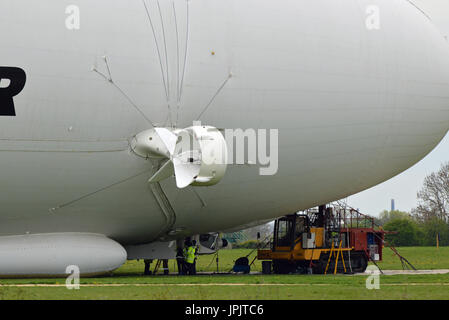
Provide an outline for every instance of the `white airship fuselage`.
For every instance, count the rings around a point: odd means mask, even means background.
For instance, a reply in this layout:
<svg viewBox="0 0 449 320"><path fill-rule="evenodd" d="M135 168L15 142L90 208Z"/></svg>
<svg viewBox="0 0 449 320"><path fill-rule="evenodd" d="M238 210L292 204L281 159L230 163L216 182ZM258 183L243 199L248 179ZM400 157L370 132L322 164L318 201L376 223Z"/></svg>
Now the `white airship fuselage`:
<svg viewBox="0 0 449 320"><path fill-rule="evenodd" d="M125 246L177 239L190 235L226 230L277 217L348 196L387 180L415 164L436 146L449 130L449 45L428 18L406 0L343 0L177 0L143 1L108 0L36 1L0 1L0 67L22 69L26 75L25 87L13 97L15 115L0 115L0 236L18 236L40 234L101 234ZM228 165L223 179L215 186L178 188L172 177L153 184L147 182L157 169L152 161L138 156L130 148L133 137L152 128L147 118L157 127L189 128L201 113L201 123L218 128L277 129L279 134L278 171L273 175L260 175L259 165ZM0 85L0 99L16 80L3 75Z"/></svg>

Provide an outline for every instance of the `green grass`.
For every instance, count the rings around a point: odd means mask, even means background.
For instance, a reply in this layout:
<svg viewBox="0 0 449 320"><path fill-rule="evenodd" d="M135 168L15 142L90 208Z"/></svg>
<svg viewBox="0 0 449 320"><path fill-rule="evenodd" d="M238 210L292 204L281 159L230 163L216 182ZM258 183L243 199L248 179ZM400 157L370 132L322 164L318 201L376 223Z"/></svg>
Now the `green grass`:
<svg viewBox="0 0 449 320"><path fill-rule="evenodd" d="M418 269L424 269L428 270L439 269L449 269L449 247L442 247L438 248L434 247L400 247L402 248L397 248L398 252L414 265ZM395 270L402 269L400 261L396 255L394 255L393 251L388 248L384 248L384 254L383 261L379 265L382 269L391 270Z"/></svg>
<svg viewBox="0 0 449 320"><path fill-rule="evenodd" d="M143 261L129 261L110 276L80 279L82 284L99 285L92 287L83 287L79 290L69 290L64 287L34 287L6 286L0 287L0 299L238 299L395 299L449 299L449 274L441 275L407 275L381 276L381 290L367 290L365 284L366 276L332 275L225 275L171 276L142 276ZM449 269L449 247L439 248L411 248L398 248L400 253L419 269ZM251 249L222 250L219 255L220 261L219 272L228 272L236 259L249 253ZM0 285L43 284L65 284L65 279L0 279ZM389 249L385 249L384 260L380 265L382 269L402 269L400 261ZM200 256L198 263L198 271L216 271L216 265L213 256ZM252 271L260 271L260 262L256 261ZM99 286L109 284L121 284L121 287ZM174 272L174 262L170 261L169 268Z"/></svg>
<svg viewBox="0 0 449 320"><path fill-rule="evenodd" d="M381 290L368 290L362 285L335 285L302 287L292 286L254 287L245 286L241 287L219 287L215 286L205 287L194 286L188 287L135 287L105 288L101 287L89 288L82 288L78 290L68 290L64 288L0 288L0 299L37 299L41 300L50 299L112 299L119 300L123 299L170 300L192 299L199 300L217 299L222 300L276 300L280 299L287 300L298 300L302 299L313 300L343 300L352 299L360 300L421 299L449 299L448 286L399 286L391 287L381 286Z"/></svg>
<svg viewBox="0 0 449 320"><path fill-rule="evenodd" d="M34 287L30 288L16 287L0 287L0 299L171 299L237 299L249 300L254 299L266 300L281 299L449 299L449 275L381 276L381 290L367 290L365 286L366 276L360 276L332 275L328 276L316 275L312 276L300 275L285 275L283 276L206 276L184 277L137 277L121 279L127 281L107 281L103 278L97 283L120 282L129 284L122 287L83 287L79 290L68 290L64 287L50 288ZM186 286L170 286L169 283L184 284L193 284ZM232 283L245 284L236 286L229 285L221 286L216 284L229 284ZM133 283L148 284L148 286L134 286ZM83 283L93 283L84 279Z"/></svg>

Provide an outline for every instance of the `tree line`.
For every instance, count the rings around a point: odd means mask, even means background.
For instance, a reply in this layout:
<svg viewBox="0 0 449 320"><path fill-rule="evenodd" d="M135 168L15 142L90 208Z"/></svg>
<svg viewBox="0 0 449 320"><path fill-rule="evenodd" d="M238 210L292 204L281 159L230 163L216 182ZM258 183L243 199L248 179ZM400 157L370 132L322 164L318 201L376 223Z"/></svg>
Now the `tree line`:
<svg viewBox="0 0 449 320"><path fill-rule="evenodd" d="M449 246L449 162L442 165L439 171L432 173L425 178L422 189L417 194L418 202L417 207L413 209L410 213L399 211L383 211L380 215L376 222L387 231L394 232L386 235L386 240L391 244L398 246L436 246L438 236L439 245L444 246Z"/></svg>

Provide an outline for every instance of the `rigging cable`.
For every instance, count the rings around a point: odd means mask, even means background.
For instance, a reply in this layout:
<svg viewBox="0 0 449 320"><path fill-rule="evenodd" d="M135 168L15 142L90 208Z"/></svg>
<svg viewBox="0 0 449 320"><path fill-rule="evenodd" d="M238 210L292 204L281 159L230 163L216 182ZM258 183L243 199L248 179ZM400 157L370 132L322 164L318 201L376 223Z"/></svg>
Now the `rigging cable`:
<svg viewBox="0 0 449 320"><path fill-rule="evenodd" d="M122 180L114 183L102 188L82 196L74 200L67 202L56 207L50 209L49 211L52 213L56 212L58 210L80 201L84 199L111 188L125 182L129 181L142 175L147 173L153 169L149 169L151 170L146 170L137 174Z"/></svg>
<svg viewBox="0 0 449 320"><path fill-rule="evenodd" d="M184 58L183 69L182 73L180 86L179 91L178 101L177 102L179 106L180 106L183 94L185 75L186 71L187 59L188 51L188 47L190 36L190 16L189 1L191 0L186 0L186 34L185 45ZM179 107L178 109L177 117L177 121L178 123L179 115Z"/></svg>
<svg viewBox="0 0 449 320"><path fill-rule="evenodd" d="M106 65L107 70L108 72L108 76L107 76L101 72L95 67L92 68L92 71L98 74L102 77L109 83L115 87L125 98L140 114L152 127L155 127L153 123L145 114L129 96L129 95L116 84L112 78L112 77L108 61L106 56L104 56L103 59Z"/></svg>
<svg viewBox="0 0 449 320"><path fill-rule="evenodd" d="M157 51L159 60L162 77L164 86L164 88L167 102L168 104L169 98L167 86L167 82L165 78L165 75L163 67L161 55L159 45L157 39L155 30L154 25L152 21L150 13L146 3L145 0L142 0L152 31L152 32L156 46Z"/></svg>
<svg viewBox="0 0 449 320"><path fill-rule="evenodd" d="M157 5L161 21L163 39L164 43L165 51L166 73L167 85L167 96L168 98L167 103L168 107L169 117L170 126L173 126L171 113L170 98L170 84L169 71L168 54L166 36L164 22L161 9L159 0L157 0Z"/></svg>
<svg viewBox="0 0 449 320"><path fill-rule="evenodd" d="M226 79L219 88L212 98L199 115L196 120L199 121L202 116L208 109L211 106L215 99L224 88L228 82L232 77L232 73L230 73Z"/></svg>

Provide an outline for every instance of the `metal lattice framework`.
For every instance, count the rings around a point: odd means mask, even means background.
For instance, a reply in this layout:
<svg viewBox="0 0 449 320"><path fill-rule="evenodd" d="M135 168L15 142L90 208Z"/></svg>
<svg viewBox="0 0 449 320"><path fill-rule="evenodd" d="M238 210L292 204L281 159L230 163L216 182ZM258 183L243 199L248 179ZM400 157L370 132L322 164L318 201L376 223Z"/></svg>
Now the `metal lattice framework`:
<svg viewBox="0 0 449 320"><path fill-rule="evenodd" d="M228 240L229 242L233 244L243 242L248 241L248 237L244 231L237 231L239 232L228 233L224 234L223 237L224 238Z"/></svg>

